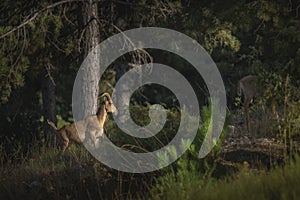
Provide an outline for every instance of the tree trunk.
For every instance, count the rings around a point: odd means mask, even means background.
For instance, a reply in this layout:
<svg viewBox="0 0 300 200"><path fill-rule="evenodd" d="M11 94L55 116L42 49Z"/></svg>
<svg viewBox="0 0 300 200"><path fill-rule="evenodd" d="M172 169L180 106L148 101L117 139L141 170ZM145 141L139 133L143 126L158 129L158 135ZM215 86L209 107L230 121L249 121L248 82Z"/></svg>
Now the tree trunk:
<svg viewBox="0 0 300 200"><path fill-rule="evenodd" d="M84 57L86 57L91 50L99 44L100 38L100 29L98 13L97 1L90 0L86 0L83 4L82 9L82 21L85 28L84 48Z"/></svg>
<svg viewBox="0 0 300 200"><path fill-rule="evenodd" d="M51 78L51 74L45 70L43 74L42 81L42 94L43 112L44 120L43 129L44 133L45 145L48 147L53 147L55 144L55 131L47 124L47 120L49 120L57 124L56 113L56 106L55 91L55 87L54 82Z"/></svg>
<svg viewBox="0 0 300 200"><path fill-rule="evenodd" d="M92 114L95 114L97 109L97 101L99 88L98 87L98 82L100 70L99 66L100 64L99 59L99 53L97 49L92 49L99 44L100 40L100 28L98 16L98 5L97 1L89 0L83 1L82 12L82 21L84 29L83 55L85 59L90 52L94 55L93 59L88 61L86 67L82 72L80 91L80 95L81 99L78 105L81 106L82 113L80 113L79 119L82 119Z"/></svg>

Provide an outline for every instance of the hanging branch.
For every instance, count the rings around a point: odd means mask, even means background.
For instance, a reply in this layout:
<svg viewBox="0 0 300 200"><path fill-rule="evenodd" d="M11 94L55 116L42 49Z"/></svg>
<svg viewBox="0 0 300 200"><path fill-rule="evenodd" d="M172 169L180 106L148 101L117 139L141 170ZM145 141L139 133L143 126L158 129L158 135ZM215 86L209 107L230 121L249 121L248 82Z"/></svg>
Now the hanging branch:
<svg viewBox="0 0 300 200"><path fill-rule="evenodd" d="M36 19L38 16L40 14L47 10L54 8L57 6L68 3L75 2L84 2L84 0L65 0L55 3L52 4L40 10L39 10L32 14L31 18L30 15L26 17L26 20L22 22L22 23L0 36L0 39L4 38L14 32L25 26L29 23Z"/></svg>

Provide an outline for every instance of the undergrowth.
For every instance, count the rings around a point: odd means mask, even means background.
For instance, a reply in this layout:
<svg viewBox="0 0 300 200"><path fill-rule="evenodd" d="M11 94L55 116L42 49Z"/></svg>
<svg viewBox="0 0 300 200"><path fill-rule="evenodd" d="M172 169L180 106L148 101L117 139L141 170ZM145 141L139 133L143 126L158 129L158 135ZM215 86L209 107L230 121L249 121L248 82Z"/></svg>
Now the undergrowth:
<svg viewBox="0 0 300 200"><path fill-rule="evenodd" d="M219 152L226 130L225 129L220 139L210 154L203 159L198 158L199 149L210 124L210 108L203 108L201 113L203 121L191 146L180 158L170 165L158 171L142 174L136 174L126 173L111 169L93 158L83 146L71 145L61 158L59 149L53 148L47 148L38 142L30 144L30 151L25 154L18 153L9 160L5 154L5 149L0 144L0 199L137 199L213 199L296 199L299 194L297 187L300 183L300 158L297 158L284 167L274 169L270 171L256 171L246 167L238 172L220 165L219 160ZM113 122L109 123L108 130L110 130L108 136L117 145L129 151L140 152L142 148L135 147L143 147L143 151L152 151L169 142L174 136L174 130L177 130L179 123L178 119L180 114L178 111L167 112L169 118L162 132L155 138L144 141L122 135ZM140 124L145 125L147 120L147 108L140 110L135 118ZM168 150L169 155L176 156L177 150L171 146ZM166 156L161 162L167 162L170 157ZM18 152L23 148L17 145Z"/></svg>
<svg viewBox="0 0 300 200"><path fill-rule="evenodd" d="M157 179L157 184L152 187L150 191L150 199L217 199L217 200L224 199L283 199L298 199L300 194L299 188L300 180L300 159L298 156L294 161L282 168L279 167L270 171L258 171L245 168L233 176L220 179L215 179L211 177L206 177L199 173L192 171L183 170L176 174L171 173ZM148 197L141 199L149 199Z"/></svg>
<svg viewBox="0 0 300 200"><path fill-rule="evenodd" d="M93 158L84 147L71 146L62 157L57 149L36 149L32 150L31 159L23 158L22 162L8 162L1 166L0 171L0 199L87 199L117 199L130 198L135 195L137 191L143 192L144 188L140 184L144 182L149 182L146 184L151 184L150 179L151 174L132 174L120 172L110 169Z"/></svg>

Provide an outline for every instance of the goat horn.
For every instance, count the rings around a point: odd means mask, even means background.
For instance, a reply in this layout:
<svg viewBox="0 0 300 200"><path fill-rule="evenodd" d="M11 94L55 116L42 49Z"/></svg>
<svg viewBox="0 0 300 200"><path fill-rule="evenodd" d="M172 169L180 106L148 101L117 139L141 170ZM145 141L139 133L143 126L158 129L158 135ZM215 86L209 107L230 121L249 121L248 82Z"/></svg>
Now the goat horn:
<svg viewBox="0 0 300 200"><path fill-rule="evenodd" d="M105 92L106 93L102 93L99 97L100 98L105 97L110 100L111 100L111 95L110 97L109 93Z"/></svg>

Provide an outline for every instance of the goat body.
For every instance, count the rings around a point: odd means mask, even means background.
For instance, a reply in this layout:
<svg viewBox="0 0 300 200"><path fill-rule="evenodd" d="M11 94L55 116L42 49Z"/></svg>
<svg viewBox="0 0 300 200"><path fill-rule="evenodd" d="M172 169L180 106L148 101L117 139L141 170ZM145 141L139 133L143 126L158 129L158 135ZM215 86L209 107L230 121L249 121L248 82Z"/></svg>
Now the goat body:
<svg viewBox="0 0 300 200"><path fill-rule="evenodd" d="M108 93L103 93L100 97L104 96L107 98L102 105L98 109L96 115L89 116L83 120L72 123L73 124L66 125L59 129L57 127L52 121L47 120L48 124L55 130L58 132L59 138L59 142L63 153L71 142L77 143L78 144L82 144L84 140L90 139L96 147L96 141L97 137L101 137L103 135L104 131L103 131L105 123L108 121L108 117L107 113L110 112L114 113L118 111L113 104L111 98Z"/></svg>
<svg viewBox="0 0 300 200"><path fill-rule="evenodd" d="M68 146L70 142L74 142L78 144L81 144L83 140L82 141L77 131L76 127L77 126L80 130L79 126L80 128L81 126L84 131L86 124L85 120L80 121L76 122L76 125L74 123L67 125L63 126L62 128L58 129L54 123L50 121L47 121L50 126L55 130L58 132L58 136L59 136L58 140L62 149L63 153L65 150Z"/></svg>
<svg viewBox="0 0 300 200"><path fill-rule="evenodd" d="M248 75L239 80L238 85L238 90L237 92L239 96L244 96L243 109L244 107L245 119L246 122L245 125L248 132L250 128L249 109L250 103L252 99L256 96L261 95L263 92L263 88L260 84L259 86L258 77L253 75Z"/></svg>

